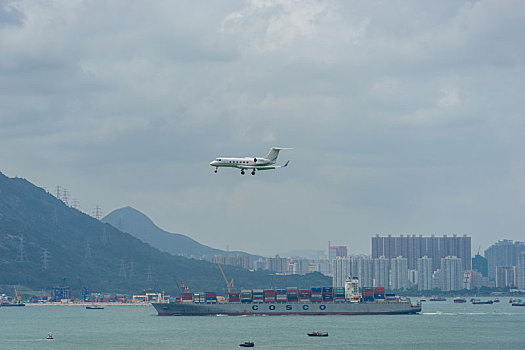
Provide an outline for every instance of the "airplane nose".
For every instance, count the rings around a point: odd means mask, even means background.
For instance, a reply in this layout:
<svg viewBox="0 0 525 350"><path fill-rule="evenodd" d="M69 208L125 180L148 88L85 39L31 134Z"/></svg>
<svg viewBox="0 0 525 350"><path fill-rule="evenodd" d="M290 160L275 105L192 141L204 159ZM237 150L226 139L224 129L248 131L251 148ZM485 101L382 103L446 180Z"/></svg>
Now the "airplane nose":
<svg viewBox="0 0 525 350"><path fill-rule="evenodd" d="M213 161L209 163L211 165L209 166L214 166L216 162L217 161Z"/></svg>

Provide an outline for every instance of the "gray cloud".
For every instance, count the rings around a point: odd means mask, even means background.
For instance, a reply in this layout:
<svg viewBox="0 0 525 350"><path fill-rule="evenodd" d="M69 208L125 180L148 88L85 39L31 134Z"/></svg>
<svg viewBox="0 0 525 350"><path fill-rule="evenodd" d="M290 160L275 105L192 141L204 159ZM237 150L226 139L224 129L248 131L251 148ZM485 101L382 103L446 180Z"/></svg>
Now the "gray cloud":
<svg viewBox="0 0 525 350"><path fill-rule="evenodd" d="M0 157L5 174L22 176L50 189L58 184L69 188L87 212L98 203L107 211L129 204L143 211L168 230L188 234L206 244L268 254L284 249L324 247L328 241L349 245L352 252L369 252L370 236L377 233L467 233L483 247L502 237L523 239L523 208L525 201L524 119L523 114L525 5L519 1L427 2L278 1L158 2L146 5L141 2L113 1L107 5L95 2L13 1L0 7ZM214 175L207 162L219 155L263 155L274 145L296 147L280 156L293 161L288 169L245 177L227 168Z"/></svg>

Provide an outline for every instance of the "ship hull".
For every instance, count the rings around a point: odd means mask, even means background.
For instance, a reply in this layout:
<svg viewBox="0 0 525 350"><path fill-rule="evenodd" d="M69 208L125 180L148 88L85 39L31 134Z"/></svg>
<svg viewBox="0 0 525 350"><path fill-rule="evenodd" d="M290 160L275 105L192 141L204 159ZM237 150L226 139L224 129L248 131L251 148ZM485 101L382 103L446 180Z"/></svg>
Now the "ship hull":
<svg viewBox="0 0 525 350"><path fill-rule="evenodd" d="M359 315L382 314L414 314L421 311L421 304L414 304L402 301L403 302L370 302L320 303L153 303L154 308L157 310L159 316L208 315L215 315L219 314L228 315Z"/></svg>

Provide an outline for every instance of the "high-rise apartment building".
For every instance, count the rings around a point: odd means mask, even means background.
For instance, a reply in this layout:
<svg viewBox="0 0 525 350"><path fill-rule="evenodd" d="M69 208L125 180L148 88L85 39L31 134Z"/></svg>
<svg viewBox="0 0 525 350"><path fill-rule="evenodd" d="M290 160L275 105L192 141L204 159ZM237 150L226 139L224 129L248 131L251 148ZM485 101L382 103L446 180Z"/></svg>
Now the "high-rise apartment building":
<svg viewBox="0 0 525 350"><path fill-rule="evenodd" d="M525 252L521 252L518 256L518 289L523 290L525 290Z"/></svg>
<svg viewBox="0 0 525 350"><path fill-rule="evenodd" d="M417 262L418 286L418 290L422 291L423 290L432 290L432 277L433 273L432 264L432 259L426 256L418 259Z"/></svg>
<svg viewBox="0 0 525 350"><path fill-rule="evenodd" d="M328 253L329 259L330 261L334 259L339 256L340 257L344 257L348 256L347 251L347 246L329 246L328 249Z"/></svg>
<svg viewBox="0 0 525 350"><path fill-rule="evenodd" d="M461 290L463 287L463 273L462 262L460 258L453 256L448 256L441 259L440 279L441 289L443 291L450 291Z"/></svg>
<svg viewBox="0 0 525 350"><path fill-rule="evenodd" d="M390 259L383 256L378 258L374 259L374 287L385 287L386 289L390 289Z"/></svg>
<svg viewBox="0 0 525 350"><path fill-rule="evenodd" d="M390 260L390 271L391 289L406 289L409 287L408 278L408 258L398 257Z"/></svg>
<svg viewBox="0 0 525 350"><path fill-rule="evenodd" d="M353 276L351 261L351 257L341 257L339 256L332 260L332 271L333 279L332 277L333 287L345 287L345 282L349 277L352 278Z"/></svg>
<svg viewBox="0 0 525 350"><path fill-rule="evenodd" d="M518 270L517 266L497 266L496 271L495 280L497 288L517 288Z"/></svg>
<svg viewBox="0 0 525 350"><path fill-rule="evenodd" d="M434 271L440 268L440 259L449 256L456 256L462 260L462 268L465 270L471 270L471 237L465 235L461 236L454 235L450 236L445 235L441 237L432 236L427 237L412 235L401 235L397 237L390 235L384 237L377 235L372 238L372 258L378 258L381 256L391 259L400 256L408 259L408 269L417 269L417 259L426 256L432 259L433 263L432 269Z"/></svg>
<svg viewBox="0 0 525 350"><path fill-rule="evenodd" d="M491 280L496 280L496 270L498 266L507 267L517 266L519 253L525 251L525 243L517 241L515 243L511 240L500 240L485 250L485 256L488 262L488 275Z"/></svg>
<svg viewBox="0 0 525 350"><path fill-rule="evenodd" d="M478 254L476 254L472 260L472 270L478 271L483 275L481 276L487 277L488 275L488 262L486 258Z"/></svg>
<svg viewBox="0 0 525 350"><path fill-rule="evenodd" d="M266 263L266 269L272 272L281 273L288 273L289 265L288 259L279 257L279 255L277 255L273 258L267 258Z"/></svg>

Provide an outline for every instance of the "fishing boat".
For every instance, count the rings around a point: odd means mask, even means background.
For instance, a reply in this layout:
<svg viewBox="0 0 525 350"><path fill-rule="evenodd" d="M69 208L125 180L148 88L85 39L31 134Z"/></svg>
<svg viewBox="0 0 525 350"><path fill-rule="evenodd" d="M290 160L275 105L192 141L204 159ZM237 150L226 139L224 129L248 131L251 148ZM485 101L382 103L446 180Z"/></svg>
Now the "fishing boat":
<svg viewBox="0 0 525 350"><path fill-rule="evenodd" d="M308 336L317 337L327 337L328 335L328 333L327 332L313 331L309 333L307 333Z"/></svg>
<svg viewBox="0 0 525 350"><path fill-rule="evenodd" d="M254 342L252 341L247 341L238 345L241 347L254 347Z"/></svg>
<svg viewBox="0 0 525 350"><path fill-rule="evenodd" d="M46 338L48 340L53 340L54 339L51 332L49 332Z"/></svg>
<svg viewBox="0 0 525 350"><path fill-rule="evenodd" d="M493 304L493 301L491 300L483 301L479 300L476 300L472 301L472 304L475 305L482 305Z"/></svg>

